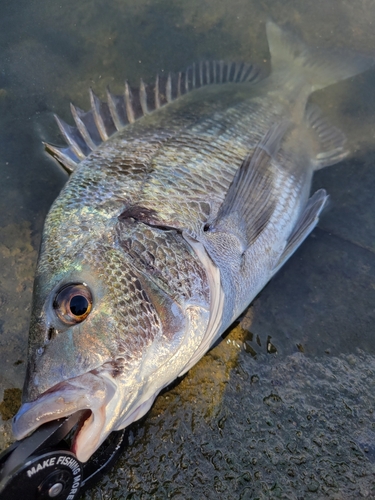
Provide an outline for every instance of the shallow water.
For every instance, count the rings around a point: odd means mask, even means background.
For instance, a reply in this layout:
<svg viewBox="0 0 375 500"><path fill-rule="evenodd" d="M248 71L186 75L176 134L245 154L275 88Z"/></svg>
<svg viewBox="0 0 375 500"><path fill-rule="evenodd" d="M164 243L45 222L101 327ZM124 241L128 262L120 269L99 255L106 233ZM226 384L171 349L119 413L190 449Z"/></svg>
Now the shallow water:
<svg viewBox="0 0 375 500"><path fill-rule="evenodd" d="M375 498L375 339L373 332L375 309L375 154L375 70L315 93L312 98L346 134L351 155L346 161L316 173L313 189L324 187L330 194L330 205L312 235L254 301L239 326L233 329L220 345L203 358L176 387L160 396L146 418L132 427L132 443L110 474L84 498L247 498ZM373 56L375 49L375 5L368 0L260 1L239 0L123 1L102 2L98 0L54 2L39 0L4 3L0 22L0 149L1 180L0 189L0 347L1 351L0 400L6 389L21 389L25 370L28 319L34 269L44 217L67 177L45 154L40 140L63 144L52 116L54 112L70 123L69 100L87 110L90 85L103 98L106 84L120 94L125 77L135 86L140 76L149 81L158 72L178 70L197 60L220 59L261 62L269 60L264 23L269 18L299 34L311 47L351 49ZM10 443L9 420L1 422L0 448Z"/></svg>

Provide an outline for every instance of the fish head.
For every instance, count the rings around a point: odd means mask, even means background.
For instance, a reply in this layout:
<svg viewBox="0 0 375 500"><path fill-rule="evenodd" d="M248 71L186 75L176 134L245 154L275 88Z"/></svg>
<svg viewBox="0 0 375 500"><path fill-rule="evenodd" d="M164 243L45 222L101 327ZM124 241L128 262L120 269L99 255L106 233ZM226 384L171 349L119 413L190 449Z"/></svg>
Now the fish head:
<svg viewBox="0 0 375 500"><path fill-rule="evenodd" d="M105 295L104 287L99 285L100 281L94 270L90 272L87 268L85 272L81 270L62 276L58 274L48 282L43 275L37 275L34 285L34 293L29 335L28 363L23 395L23 401L33 401L56 384L90 371L93 367L101 365L110 355L110 345L102 335L91 336L91 331L102 332L104 325L110 328L111 319L105 316L110 314L109 308L105 306ZM98 305L102 311L98 315Z"/></svg>
<svg viewBox="0 0 375 500"><path fill-rule="evenodd" d="M196 264L193 252L181 247L183 240L173 233L160 235L156 229L134 230L126 237L107 222L104 229L94 236L89 234L71 235L66 242L67 228L59 233L60 239L52 238L47 226L37 269L30 326L28 364L22 406L13 421L13 431L16 438L21 439L44 423L84 409L88 410L71 447L81 462L86 462L111 431L123 428L146 414L160 390L175 379L191 357L207 324L209 308L202 298L202 291L208 289L203 272L198 272L187 296L185 292L174 288L173 281L181 285L181 279L191 279L186 272L187 261ZM153 255L153 268L144 263L144 255L157 252L159 256ZM59 255L55 247L61 239L66 243ZM175 270L164 267L168 260ZM182 267L182 273L177 272L179 263ZM175 255L175 263L170 261L171 255ZM168 274L175 277L168 281Z"/></svg>

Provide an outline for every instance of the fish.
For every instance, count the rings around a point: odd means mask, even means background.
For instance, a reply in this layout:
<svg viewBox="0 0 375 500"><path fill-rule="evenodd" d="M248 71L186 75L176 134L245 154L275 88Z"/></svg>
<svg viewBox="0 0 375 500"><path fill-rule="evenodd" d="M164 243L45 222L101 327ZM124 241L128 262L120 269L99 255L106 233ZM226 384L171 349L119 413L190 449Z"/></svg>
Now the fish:
<svg viewBox="0 0 375 500"><path fill-rule="evenodd" d="M146 414L160 391L195 365L243 311L313 230L328 199L324 188L310 195L313 172L347 158L345 135L325 118L320 108L308 102L311 93L370 68L373 59L348 52L311 50L298 38L270 21L265 25L272 64L268 76L257 65L216 61L196 63L179 74L157 77L153 87L142 81L137 92L126 83L122 97L107 91L107 102L103 102L90 90L91 109L86 112L71 104L74 127L57 118L58 125L68 147L45 144L46 149L71 175L46 216L35 279L29 337L28 362L22 404L12 423L15 439L22 439L46 422L87 409L71 445L79 461L86 462L112 431L123 429Z"/></svg>

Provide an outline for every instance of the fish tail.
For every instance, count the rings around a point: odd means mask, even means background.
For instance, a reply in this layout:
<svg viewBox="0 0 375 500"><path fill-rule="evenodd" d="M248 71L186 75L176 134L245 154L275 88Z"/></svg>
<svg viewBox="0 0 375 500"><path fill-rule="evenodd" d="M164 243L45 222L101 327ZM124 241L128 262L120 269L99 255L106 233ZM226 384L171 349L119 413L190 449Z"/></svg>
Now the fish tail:
<svg viewBox="0 0 375 500"><path fill-rule="evenodd" d="M374 63L374 59L344 50L334 50L330 51L322 50L314 50L309 48L293 34L284 31L271 21L268 21L266 26L268 43L271 56L272 77L285 82L300 84L301 80L310 87L310 92L321 89L325 87L360 73L371 67Z"/></svg>

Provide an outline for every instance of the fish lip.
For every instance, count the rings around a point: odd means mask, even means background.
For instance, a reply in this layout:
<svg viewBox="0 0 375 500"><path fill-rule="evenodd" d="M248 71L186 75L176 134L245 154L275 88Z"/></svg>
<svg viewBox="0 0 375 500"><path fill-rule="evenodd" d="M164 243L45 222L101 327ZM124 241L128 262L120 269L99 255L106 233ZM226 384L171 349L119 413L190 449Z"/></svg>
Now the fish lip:
<svg viewBox="0 0 375 500"><path fill-rule="evenodd" d="M86 410L81 417L80 417L73 434L71 445L71 451L72 449L73 453L77 446L77 441L79 434L85 423L91 416L92 412L91 410Z"/></svg>
<svg viewBox="0 0 375 500"><path fill-rule="evenodd" d="M86 462L107 436L106 429L106 422L107 418L106 407L114 396L117 388L114 380L107 374L95 370L82 375L59 383L47 390L34 401L23 404L13 419L12 426L14 436L18 440L23 439L45 423L61 418L69 416L80 410L87 410L80 419L72 441L72 450L81 462Z"/></svg>

